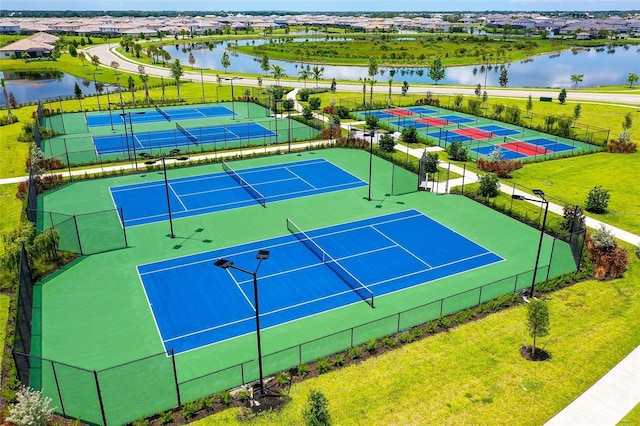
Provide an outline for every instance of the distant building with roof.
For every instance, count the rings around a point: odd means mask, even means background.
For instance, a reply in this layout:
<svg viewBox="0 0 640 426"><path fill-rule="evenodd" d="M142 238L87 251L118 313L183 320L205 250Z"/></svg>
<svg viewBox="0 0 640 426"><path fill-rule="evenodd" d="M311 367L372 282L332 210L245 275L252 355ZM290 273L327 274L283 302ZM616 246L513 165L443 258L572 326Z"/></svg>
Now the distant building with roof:
<svg viewBox="0 0 640 426"><path fill-rule="evenodd" d="M24 53L28 54L30 58L49 57L55 48L54 43L60 39L56 36L42 32L38 32L27 38L19 40L4 47L0 48L0 59L17 58L22 58Z"/></svg>

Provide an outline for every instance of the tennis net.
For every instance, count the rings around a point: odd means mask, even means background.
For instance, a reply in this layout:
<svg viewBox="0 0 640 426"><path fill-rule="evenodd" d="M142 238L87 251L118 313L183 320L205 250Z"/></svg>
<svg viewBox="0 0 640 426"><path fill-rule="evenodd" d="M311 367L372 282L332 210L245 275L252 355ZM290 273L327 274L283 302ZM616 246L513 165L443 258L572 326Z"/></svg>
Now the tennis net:
<svg viewBox="0 0 640 426"><path fill-rule="evenodd" d="M303 231L287 217L287 229L308 249L314 254L326 265L346 284L360 297L373 308L374 306L374 293L365 285L361 282L349 272L339 263L334 259Z"/></svg>
<svg viewBox="0 0 640 426"><path fill-rule="evenodd" d="M154 105L157 112L163 116L167 121L171 121L171 119L168 113L161 109L156 105Z"/></svg>
<svg viewBox="0 0 640 426"><path fill-rule="evenodd" d="M176 127L182 134L186 136L189 141L196 145L198 145L198 140L192 133L182 126L177 122L176 123Z"/></svg>
<svg viewBox="0 0 640 426"><path fill-rule="evenodd" d="M260 204L266 207L266 198L256 189L231 168L226 162L222 161L222 167L225 172L233 179L244 189Z"/></svg>

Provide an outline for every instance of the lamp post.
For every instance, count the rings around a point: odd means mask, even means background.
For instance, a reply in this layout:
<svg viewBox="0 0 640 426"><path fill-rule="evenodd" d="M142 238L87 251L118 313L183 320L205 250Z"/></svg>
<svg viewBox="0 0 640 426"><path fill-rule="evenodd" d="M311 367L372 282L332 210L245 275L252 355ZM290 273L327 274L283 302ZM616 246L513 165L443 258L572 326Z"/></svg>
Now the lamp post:
<svg viewBox="0 0 640 426"><path fill-rule="evenodd" d="M375 135L376 127L371 127L369 133L364 133L363 136L369 136L371 137L370 146L370 151L369 172L368 193L368 201L371 201L371 194L372 172L372 168L373 146L373 142Z"/></svg>
<svg viewBox="0 0 640 426"><path fill-rule="evenodd" d="M187 157L175 157L180 153L180 149L172 149L169 154L155 158L147 153L141 153L140 156L148 161L143 164L148 165L153 165L158 161L162 161L164 179L165 185L167 206L170 226L170 238L175 238L172 219L171 206L170 199L169 188L166 169L166 159L172 159L176 161L184 161L188 159Z"/></svg>
<svg viewBox="0 0 640 426"><path fill-rule="evenodd" d="M214 262L214 265L223 269L234 269L242 272L251 275L253 279L253 284L255 308L256 335L257 339L258 362L259 370L259 385L258 396L265 396L263 373L260 328L259 297L258 293L257 272L263 260L268 260L270 252L267 250L259 250L256 255L258 263L254 271L252 272L234 265L232 261L225 259L220 259Z"/></svg>
<svg viewBox="0 0 640 426"><path fill-rule="evenodd" d="M539 241L534 269L531 287L529 293L529 297L533 297L534 293L537 271L540 257L546 222L548 211L549 203L546 199L543 191L538 189L534 189L533 193L542 199L536 199L528 198L522 195L513 194L512 197L513 199L524 200L544 204L545 208Z"/></svg>
<svg viewBox="0 0 640 426"><path fill-rule="evenodd" d="M235 76L233 77L221 77L221 79L226 81L230 81L231 86L232 106L232 110L233 114L232 119L235 120L235 115L234 96L234 90L233 81L239 79L243 79L240 77Z"/></svg>
<svg viewBox="0 0 640 426"><path fill-rule="evenodd" d="M136 146L132 124L132 120L131 116L134 114L141 115L146 113L144 111L140 112L124 112L124 105L123 107L123 111L120 115L123 121L125 130L125 136L126 134L126 124L127 126L126 118L127 114L129 118L130 135L131 134L133 153L134 163L136 171L138 170L137 157L136 150ZM127 140L127 149L128 147L128 138Z"/></svg>

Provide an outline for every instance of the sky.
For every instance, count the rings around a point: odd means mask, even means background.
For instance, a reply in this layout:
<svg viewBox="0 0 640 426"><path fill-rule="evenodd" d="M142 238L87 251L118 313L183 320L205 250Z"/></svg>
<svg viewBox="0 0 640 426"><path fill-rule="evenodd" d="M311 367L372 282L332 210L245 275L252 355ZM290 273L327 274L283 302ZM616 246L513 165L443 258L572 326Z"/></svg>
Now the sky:
<svg viewBox="0 0 640 426"><path fill-rule="evenodd" d="M385 0L206 0L33 0L0 0L0 9L6 10L159 10L178 11L182 10L197 11L256 11L260 10L289 11L321 11L328 12L361 11L367 12L388 11L392 12L409 11L435 12L442 11L587 11L610 10L640 10L640 0L447 0L404 0L397 2Z"/></svg>

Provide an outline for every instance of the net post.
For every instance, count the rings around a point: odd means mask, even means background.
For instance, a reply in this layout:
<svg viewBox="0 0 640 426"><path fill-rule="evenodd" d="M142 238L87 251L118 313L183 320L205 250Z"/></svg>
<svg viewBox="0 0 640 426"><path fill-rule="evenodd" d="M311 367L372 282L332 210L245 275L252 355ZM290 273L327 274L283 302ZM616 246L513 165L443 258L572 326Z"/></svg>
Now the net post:
<svg viewBox="0 0 640 426"><path fill-rule="evenodd" d="M170 353L171 355L172 365L173 369L175 386L176 388L177 406L181 406L181 398L180 391L176 366L174 349L172 348Z"/></svg>
<svg viewBox="0 0 640 426"><path fill-rule="evenodd" d="M125 247L128 247L128 240L127 238L126 227L123 213L123 209L122 207L118 207L118 211L122 225Z"/></svg>

